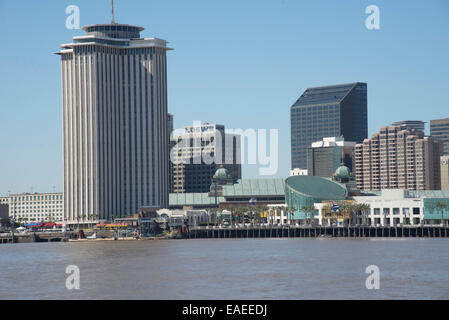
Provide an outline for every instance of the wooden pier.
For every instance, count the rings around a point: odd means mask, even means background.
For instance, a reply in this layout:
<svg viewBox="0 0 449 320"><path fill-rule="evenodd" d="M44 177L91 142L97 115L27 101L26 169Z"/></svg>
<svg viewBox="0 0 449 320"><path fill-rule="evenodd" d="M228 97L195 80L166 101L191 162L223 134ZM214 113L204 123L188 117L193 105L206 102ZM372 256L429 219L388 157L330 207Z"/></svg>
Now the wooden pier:
<svg viewBox="0 0 449 320"><path fill-rule="evenodd" d="M69 239L62 233L50 232L48 233L40 233L12 234L11 233L2 235L0 237L0 244L11 243L18 243L41 242L64 242Z"/></svg>
<svg viewBox="0 0 449 320"><path fill-rule="evenodd" d="M345 238L349 239L372 238L447 238L449 234L449 226L409 226L387 227L363 226L308 226L257 226L235 227L194 227L183 233L183 238L188 239L207 239L246 238Z"/></svg>

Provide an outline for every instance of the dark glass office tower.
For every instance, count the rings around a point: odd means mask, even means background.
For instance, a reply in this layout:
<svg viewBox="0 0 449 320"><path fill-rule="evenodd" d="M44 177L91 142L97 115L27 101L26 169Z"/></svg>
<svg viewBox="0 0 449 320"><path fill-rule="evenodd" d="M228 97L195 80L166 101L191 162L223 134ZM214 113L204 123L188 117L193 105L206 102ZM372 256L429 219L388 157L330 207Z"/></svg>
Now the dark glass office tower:
<svg viewBox="0 0 449 320"><path fill-rule="evenodd" d="M355 83L309 88L304 92L291 108L291 150L292 168L307 169L307 150L313 142L320 140L325 137L334 137L343 136L345 140L360 143L367 137L367 84L358 82Z"/></svg>
<svg viewBox="0 0 449 320"><path fill-rule="evenodd" d="M444 155L449 155L449 118L444 118L446 119L442 119L432 120L430 122L430 135L434 137L435 139L440 140L443 142L443 149Z"/></svg>

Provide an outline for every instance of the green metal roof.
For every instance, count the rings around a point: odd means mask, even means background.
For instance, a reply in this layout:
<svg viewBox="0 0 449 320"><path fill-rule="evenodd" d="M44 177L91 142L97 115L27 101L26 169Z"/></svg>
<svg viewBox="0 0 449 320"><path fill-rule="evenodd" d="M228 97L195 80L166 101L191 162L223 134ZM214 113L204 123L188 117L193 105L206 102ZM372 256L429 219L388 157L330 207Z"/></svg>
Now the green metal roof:
<svg viewBox="0 0 449 320"><path fill-rule="evenodd" d="M195 205L199 206L204 205L211 205L215 204L215 197L209 197L207 193L169 193L169 206L190 206ZM224 197L217 197L218 204L219 203L224 201Z"/></svg>
<svg viewBox="0 0 449 320"><path fill-rule="evenodd" d="M292 176L286 179L287 186L297 192L315 199L332 200L342 200L346 198L347 192L346 188L342 185L335 182L331 180L315 176Z"/></svg>
<svg viewBox="0 0 449 320"><path fill-rule="evenodd" d="M234 185L223 185L223 196L217 197L218 203L225 202L225 197L230 197L275 196L285 196L284 187L285 181L281 178L273 178L269 179L239 179ZM215 197L209 197L208 193L170 193L169 198L169 206L190 206L213 205L215 204Z"/></svg>
<svg viewBox="0 0 449 320"><path fill-rule="evenodd" d="M228 170L225 168L221 168L217 169L214 175L214 177L216 177L218 179L226 180L228 177Z"/></svg>
<svg viewBox="0 0 449 320"><path fill-rule="evenodd" d="M350 171L348 167L344 166L339 166L335 172L335 175L341 178L346 179L350 178Z"/></svg>
<svg viewBox="0 0 449 320"><path fill-rule="evenodd" d="M271 178L269 179L239 179L236 184L223 186L223 193L224 197L228 197L232 196L236 197L240 196L244 197L253 196L285 196L285 191L284 187L285 181L281 178Z"/></svg>

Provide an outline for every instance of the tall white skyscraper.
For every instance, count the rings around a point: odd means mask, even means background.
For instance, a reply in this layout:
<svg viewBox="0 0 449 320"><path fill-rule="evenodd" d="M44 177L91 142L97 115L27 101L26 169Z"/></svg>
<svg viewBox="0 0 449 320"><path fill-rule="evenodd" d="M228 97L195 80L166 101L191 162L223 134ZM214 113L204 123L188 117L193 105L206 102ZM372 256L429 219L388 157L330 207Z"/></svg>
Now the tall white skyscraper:
<svg viewBox="0 0 449 320"><path fill-rule="evenodd" d="M67 222L90 221L92 216L102 219L130 215L138 212L140 207L151 206L168 207L168 182L169 150L168 135L166 53L169 49L165 40L154 38L140 38L141 27L113 23L93 25L83 27L86 35L73 37L73 43L61 45L62 76L64 186L64 215Z"/></svg>

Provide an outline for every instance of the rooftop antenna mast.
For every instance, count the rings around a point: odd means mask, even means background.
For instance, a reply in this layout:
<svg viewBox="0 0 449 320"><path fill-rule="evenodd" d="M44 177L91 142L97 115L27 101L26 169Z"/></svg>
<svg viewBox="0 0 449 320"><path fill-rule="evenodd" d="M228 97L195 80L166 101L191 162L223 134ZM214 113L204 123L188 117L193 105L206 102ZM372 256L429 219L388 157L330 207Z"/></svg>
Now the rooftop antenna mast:
<svg viewBox="0 0 449 320"><path fill-rule="evenodd" d="M114 17L114 5L113 0L111 0L111 13L112 15L111 24L115 24Z"/></svg>

